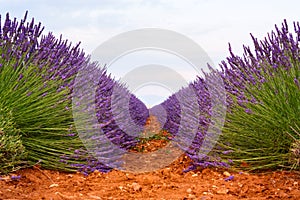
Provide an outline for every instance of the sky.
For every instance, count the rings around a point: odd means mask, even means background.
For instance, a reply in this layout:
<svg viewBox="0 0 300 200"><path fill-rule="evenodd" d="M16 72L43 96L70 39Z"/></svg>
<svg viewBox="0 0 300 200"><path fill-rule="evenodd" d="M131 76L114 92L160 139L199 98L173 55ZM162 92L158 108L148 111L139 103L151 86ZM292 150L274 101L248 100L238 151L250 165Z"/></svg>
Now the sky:
<svg viewBox="0 0 300 200"><path fill-rule="evenodd" d="M168 29L184 35L194 41L202 47L216 66L229 55L228 50L228 44L230 41L233 51L237 54L242 55L242 45L251 45L251 40L250 33L260 39L266 36L267 33L274 29L275 24L280 25L284 19L288 20L291 31L293 21L299 21L300 16L299 11L300 5L300 1L296 0L267 0L263 1L259 0L244 1L232 0L188 0L184 1L180 0L153 0L149 1L135 0L102 0L82 1L68 0L62 1L54 0L50 1L36 0L0 0L0 13L3 19L5 14L9 12L11 17L16 17L20 20L24 15L25 11L28 10L30 20L33 16L36 22L41 22L45 29L44 33L53 32L56 37L62 34L64 38L75 44L81 41L81 46L87 54L91 54L98 46L112 37L125 32L137 29L152 28ZM173 92L165 88L157 89L158 85L152 87L154 92L149 92L151 87L149 85L138 91L133 91L137 96L146 101L149 107L164 99ZM126 67L121 68L118 66L114 68L108 69L116 79L121 79L127 69ZM189 73L188 67L184 70L177 69L189 81L195 79L194 73ZM118 65L122 64L122 60L118 60ZM127 62L124 66L129 66ZM135 58L142 56L136 55Z"/></svg>

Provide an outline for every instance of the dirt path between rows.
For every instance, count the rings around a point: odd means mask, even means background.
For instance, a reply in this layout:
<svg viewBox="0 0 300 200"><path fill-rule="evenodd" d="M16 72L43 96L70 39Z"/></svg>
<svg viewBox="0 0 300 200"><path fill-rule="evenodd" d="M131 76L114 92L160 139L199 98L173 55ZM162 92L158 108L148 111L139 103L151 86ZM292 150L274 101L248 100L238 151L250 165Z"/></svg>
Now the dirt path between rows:
<svg viewBox="0 0 300 200"><path fill-rule="evenodd" d="M296 172L272 172L260 174L251 174L239 172L229 172L224 169L205 169L201 171L195 172L182 173L183 166L187 159L182 157L169 167L158 171L141 174L135 174L118 171L114 171L106 173L95 172L87 176L77 173L64 173L56 171L43 170L35 168L18 171L15 175L20 175L21 179L13 180L9 177L2 177L3 181L0 181L0 199L16 199L20 200L31 199L63 200L72 199L77 200L81 199L85 200L104 199L201 199L201 200L214 199L300 199L300 192L299 188L300 180L300 174ZM229 174L234 178L231 180L225 181Z"/></svg>

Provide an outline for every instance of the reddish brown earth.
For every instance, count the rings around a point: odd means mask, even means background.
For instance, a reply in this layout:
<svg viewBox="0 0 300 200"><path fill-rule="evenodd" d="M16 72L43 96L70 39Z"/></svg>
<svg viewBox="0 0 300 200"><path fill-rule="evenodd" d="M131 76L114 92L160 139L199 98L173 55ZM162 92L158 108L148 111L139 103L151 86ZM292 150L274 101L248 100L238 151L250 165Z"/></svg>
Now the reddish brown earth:
<svg viewBox="0 0 300 200"><path fill-rule="evenodd" d="M300 172L277 171L263 172L250 174L246 172L234 172L227 169L211 168L183 173L182 171L188 166L190 161L187 156L183 155L168 166L163 169L145 173L136 174L114 170L108 173L95 172L87 176L77 173L67 173L56 171L46 170L36 167L21 170L7 176L2 176L0 182L0 200L16 199L21 200L30 199L67 200L121 199L197 199L201 200L218 199L300 199ZM169 135L164 132L159 132L151 141L145 140L131 151L146 152L150 152L166 145L166 139ZM148 124L152 124L154 129L159 130L158 125L149 119ZM20 176L22 178L15 180L11 180L11 175ZM224 180L230 176L234 176L232 180ZM152 127L148 127L150 131Z"/></svg>
<svg viewBox="0 0 300 200"><path fill-rule="evenodd" d="M21 200L28 199L52 199L54 200L83 199L87 200L104 199L199 199L203 200L212 199L300 199L300 192L299 188L300 180L300 174L296 172L274 172L255 174L242 173L226 171L223 169L205 169L201 171L194 172L182 173L183 166L187 161L183 156L169 167L158 171L141 174L135 174L118 171L113 171L107 174L98 172L95 172L87 176L77 173L64 173L56 171L42 170L38 168L26 169L16 172L15 175L21 175L20 180L12 180L8 177L4 180L0 181L0 199L17 199ZM235 179L228 181L223 180L228 176L227 172L233 175Z"/></svg>

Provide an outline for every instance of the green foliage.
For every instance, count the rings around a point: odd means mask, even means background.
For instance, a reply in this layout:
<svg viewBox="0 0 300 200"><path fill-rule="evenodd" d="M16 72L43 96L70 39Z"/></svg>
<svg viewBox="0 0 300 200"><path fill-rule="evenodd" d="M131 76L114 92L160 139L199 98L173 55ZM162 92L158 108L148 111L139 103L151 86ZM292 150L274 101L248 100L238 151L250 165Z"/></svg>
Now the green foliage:
<svg viewBox="0 0 300 200"><path fill-rule="evenodd" d="M63 84L63 80L58 78L54 79L45 79L43 75L47 73L46 69L39 68L30 62L22 62L14 69L15 63L13 59L8 62L2 62L4 63L0 71L0 100L4 107L10 108L13 119L14 127L19 131L22 136L10 136L3 139L8 140L5 148L9 148L12 142L18 140L15 144L19 150L15 152L24 151L25 146L27 155L25 162L31 165L39 163L46 168L57 169L67 171L74 171L77 169L69 165L76 161L72 160L61 162L61 156L73 155L74 150L83 146L77 135L71 137L67 134L74 133L73 126L73 119L71 107L71 102L68 97L69 93L68 87L62 90L58 90ZM19 159L24 158L20 153ZM7 165L14 164L7 161ZM77 159L76 163L81 162ZM22 78L19 77L22 73ZM20 144L24 146L21 148Z"/></svg>
<svg viewBox="0 0 300 200"><path fill-rule="evenodd" d="M66 136L73 132L73 119L71 107L70 90L66 85L74 76L62 77L65 74L53 75L58 72L51 69L58 66L67 73L65 68L71 65L68 63L62 64L63 58L67 58L72 57L71 52L66 50L61 57L55 56L57 60L56 63L47 57L43 58L38 57L42 55L34 45L30 48L23 48L22 44L27 44L27 39L24 35L23 40L19 43L0 37L0 109L3 109L3 116L0 122L1 138L0 149L1 153L0 160L0 172L8 172L25 164L32 165L39 163L46 168L53 168L61 170L77 170L69 165L76 161L61 162L61 157L67 155L72 155L75 149L83 146L80 140L76 134L72 137ZM65 47L54 40L50 40L49 45L54 49L48 48L52 54L57 50L56 46ZM13 34L19 34L14 32L10 37L19 38ZM21 28L13 30L24 30ZM68 45L65 41L64 45Z"/></svg>
<svg viewBox="0 0 300 200"><path fill-rule="evenodd" d="M299 168L300 166L300 134L300 129L297 125L295 128L292 128L294 132L297 136L298 137L294 137L294 136L289 134L293 140L290 150L289 162L292 166L292 168Z"/></svg>
<svg viewBox="0 0 300 200"><path fill-rule="evenodd" d="M8 111L10 110L3 108L0 104L0 174L9 172L17 169L22 165L26 163L22 161L26 159L25 147L22 144L20 132L19 130L15 128L15 126L11 111Z"/></svg>
<svg viewBox="0 0 300 200"><path fill-rule="evenodd" d="M221 143L228 149L233 151L229 154L223 156L233 160L235 166L239 166L243 163L247 163L246 167L252 170L257 169L263 169L283 167L294 168L299 168L299 159L290 159L292 150L300 152L299 143L300 135L295 132L296 127L300 127L300 90L294 79L299 76L300 62L294 59L290 61L291 65L288 69L283 65L276 68L268 64L261 63L261 67L266 69L260 73L265 80L263 83L259 82L258 77L254 77L256 84L247 83L244 92L244 101L242 105L238 106L233 106L227 116L227 121L224 128ZM237 96L231 95L235 105L239 105ZM255 98L255 102L250 101Z"/></svg>

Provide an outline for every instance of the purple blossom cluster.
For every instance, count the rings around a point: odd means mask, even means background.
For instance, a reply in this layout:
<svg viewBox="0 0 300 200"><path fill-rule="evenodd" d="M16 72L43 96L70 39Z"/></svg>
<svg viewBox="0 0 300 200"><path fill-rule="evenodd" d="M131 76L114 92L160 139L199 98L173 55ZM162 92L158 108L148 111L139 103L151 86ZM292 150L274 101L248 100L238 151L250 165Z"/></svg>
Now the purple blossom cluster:
<svg viewBox="0 0 300 200"><path fill-rule="evenodd" d="M2 28L0 22L0 44L2 51L2 62L12 62L15 58L15 67L20 66L20 62L34 64L40 69L47 68L47 74L42 74L46 80L49 79L56 80L57 78L67 80L76 74L82 63L87 61L87 58L81 49L80 49L78 44L74 46L66 40L62 40L62 36L58 39L54 37L52 33L46 35L42 35L42 31L44 30L40 22L37 26L32 18L31 22L26 22L27 18L27 11L24 17L19 23L15 18L11 21L8 12ZM20 80L23 75L20 73ZM70 86L67 84L61 87ZM5 63L1 63L2 66Z"/></svg>
<svg viewBox="0 0 300 200"><path fill-rule="evenodd" d="M230 44L229 49L230 55L227 59L227 61L223 61L220 65L221 69L220 73L224 80L226 89L231 95L228 95L228 107L234 103L232 97L233 95L237 102L241 107L247 102L258 103L254 96L245 96L246 85L251 85L260 89L260 85L266 82L266 77L268 76L273 77L275 73L281 70L290 71L292 65L297 66L296 62L300 61L299 53L300 29L299 22L294 22L294 27L295 35L289 32L287 22L285 19L280 30L276 24L275 27L275 31L270 32L264 39L260 41L251 34L254 46L254 52L249 49L251 48L243 45L244 53L242 57L238 56L233 53ZM294 82L299 88L299 74L290 74L295 76ZM245 109L246 113L251 113L251 110ZM269 88L275 91L277 88Z"/></svg>
<svg viewBox="0 0 300 200"><path fill-rule="evenodd" d="M32 19L31 23L26 23L27 13L26 11L25 18L18 23L17 19L11 20L7 12L6 17L2 28L1 23L1 15L0 18L0 44L2 48L2 53L1 57L3 61L10 62L10 60L13 56L16 60L20 60L22 57L26 57L22 59L29 59L29 55L34 52L36 47L38 44L38 40L44 28L42 28L40 23L37 25L34 24L34 20ZM3 64L1 62L1 67ZM15 67L18 65L16 63Z"/></svg>

